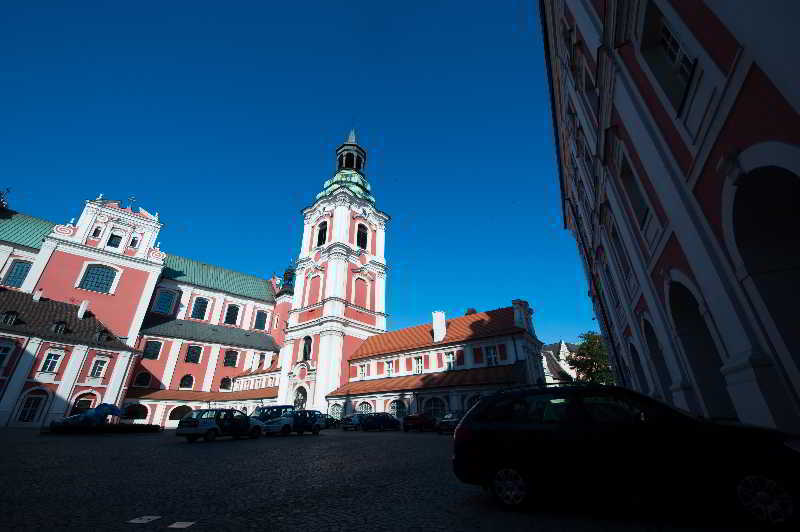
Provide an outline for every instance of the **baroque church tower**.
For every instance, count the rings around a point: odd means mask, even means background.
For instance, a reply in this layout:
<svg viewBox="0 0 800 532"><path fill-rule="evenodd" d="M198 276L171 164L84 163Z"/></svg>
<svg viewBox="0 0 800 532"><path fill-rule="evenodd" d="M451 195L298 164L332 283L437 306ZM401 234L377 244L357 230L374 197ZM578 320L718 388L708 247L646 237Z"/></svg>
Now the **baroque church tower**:
<svg viewBox="0 0 800 532"><path fill-rule="evenodd" d="M283 348L280 353L281 376L278 402L327 412L326 395L348 381L348 359L367 337L387 331L385 295L387 267L384 254L385 230L389 216L376 208L376 203L366 176L367 153L357 142L353 129L347 139L336 151L336 172L324 185L313 204L303 210L304 228L301 249L296 266L296 275Z"/></svg>

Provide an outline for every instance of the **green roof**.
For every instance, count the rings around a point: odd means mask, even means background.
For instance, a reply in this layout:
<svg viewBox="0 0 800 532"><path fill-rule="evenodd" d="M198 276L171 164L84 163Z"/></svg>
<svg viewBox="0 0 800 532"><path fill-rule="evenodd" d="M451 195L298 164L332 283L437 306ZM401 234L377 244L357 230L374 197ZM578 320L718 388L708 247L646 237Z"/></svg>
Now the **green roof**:
<svg viewBox="0 0 800 532"><path fill-rule="evenodd" d="M56 224L42 219L0 208L0 241L4 241L19 245L36 249L40 249L43 240L47 235L51 233L52 229Z"/></svg>
<svg viewBox="0 0 800 532"><path fill-rule="evenodd" d="M178 256L167 254L164 263L163 277L169 279L218 290L237 295L269 302L274 302L274 296L267 280L256 276L242 273Z"/></svg>
<svg viewBox="0 0 800 532"><path fill-rule="evenodd" d="M274 302L274 296L267 280L259 277L173 255L167 254L164 263L163 277L174 280L268 302ZM22 246L39 249L44 238L50 234L55 223L10 210L0 208L0 240Z"/></svg>
<svg viewBox="0 0 800 532"><path fill-rule="evenodd" d="M348 169L344 169L337 172L334 177L326 181L323 186L323 190L317 194L316 199L328 196L343 188L349 190L358 197L366 200L375 205L375 199L371 192L371 187L366 178L357 171Z"/></svg>

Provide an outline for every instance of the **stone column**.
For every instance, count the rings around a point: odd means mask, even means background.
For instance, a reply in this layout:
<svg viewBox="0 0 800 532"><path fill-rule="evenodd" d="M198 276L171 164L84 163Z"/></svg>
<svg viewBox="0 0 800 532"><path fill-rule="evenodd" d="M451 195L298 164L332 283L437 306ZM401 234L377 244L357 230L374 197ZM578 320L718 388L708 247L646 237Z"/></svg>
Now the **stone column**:
<svg viewBox="0 0 800 532"><path fill-rule="evenodd" d="M31 371L42 340L38 338L30 338L22 352L12 374L9 379L5 388L2 392L2 399L0 399L0 426L7 425L24 386L26 380Z"/></svg>

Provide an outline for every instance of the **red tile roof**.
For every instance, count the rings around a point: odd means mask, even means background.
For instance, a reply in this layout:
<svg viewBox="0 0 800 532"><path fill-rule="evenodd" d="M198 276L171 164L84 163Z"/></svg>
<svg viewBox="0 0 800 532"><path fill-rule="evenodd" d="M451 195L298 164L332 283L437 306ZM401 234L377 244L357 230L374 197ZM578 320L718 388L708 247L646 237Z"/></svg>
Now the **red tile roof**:
<svg viewBox="0 0 800 532"><path fill-rule="evenodd" d="M520 332L526 330L515 325L513 306L499 309L467 315L446 320L446 332L443 342L433 343L433 331L431 323L385 333L370 337L361 344L350 359L351 360L433 346Z"/></svg>
<svg viewBox="0 0 800 532"><path fill-rule="evenodd" d="M477 368L465 370L452 370L442 372L399 377L366 380L347 383L329 394L328 397L337 396L358 395L383 392L406 391L444 387L504 384L513 384L522 380L517 375L514 364Z"/></svg>
<svg viewBox="0 0 800 532"><path fill-rule="evenodd" d="M201 402L215 401L231 401L255 399L269 399L276 398L278 394L278 387L263 388L230 392L206 392L187 390L156 390L131 388L128 392L126 397L130 398L156 400L203 401Z"/></svg>

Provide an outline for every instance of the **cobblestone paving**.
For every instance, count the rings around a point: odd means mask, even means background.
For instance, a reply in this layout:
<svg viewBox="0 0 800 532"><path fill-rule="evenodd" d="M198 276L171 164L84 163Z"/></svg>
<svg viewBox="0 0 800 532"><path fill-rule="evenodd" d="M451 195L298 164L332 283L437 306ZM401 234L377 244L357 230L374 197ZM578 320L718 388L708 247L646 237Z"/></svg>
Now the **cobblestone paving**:
<svg viewBox="0 0 800 532"><path fill-rule="evenodd" d="M709 529L710 516L675 518L671 510L658 517L640 512L634 517L624 506L577 512L573 507L581 502L570 497L571 506L549 502L521 512L500 511L479 488L462 484L453 476L450 463L452 440L449 436L400 432L368 433L326 430L319 436L264 437L258 440L221 440L189 444L171 432L135 435L44 435L24 429L1 429L0 434L0 469L3 481L0 493L0 529L104 530L161 531L176 522L195 522L188 530L265 529L269 530L380 531L491 530L495 531L692 530ZM151 514L162 518L143 524L130 524L129 520ZM716 529L729 530L736 527L727 522ZM659 522L668 515L673 522L666 524Z"/></svg>

